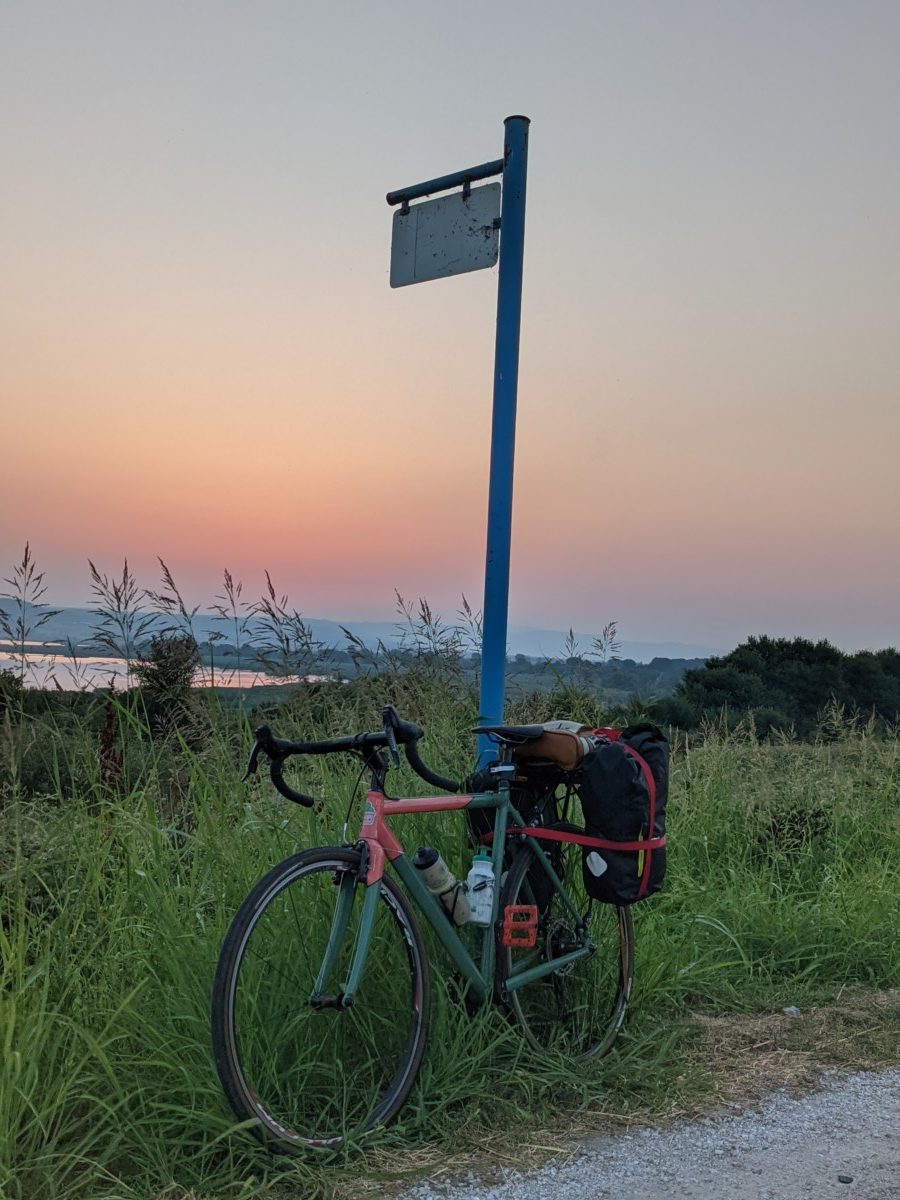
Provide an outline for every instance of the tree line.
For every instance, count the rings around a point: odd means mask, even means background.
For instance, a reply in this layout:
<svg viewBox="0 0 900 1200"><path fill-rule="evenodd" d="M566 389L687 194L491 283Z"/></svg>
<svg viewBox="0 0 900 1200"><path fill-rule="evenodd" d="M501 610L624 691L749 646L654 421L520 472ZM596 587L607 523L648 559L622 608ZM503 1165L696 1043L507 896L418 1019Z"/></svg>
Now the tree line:
<svg viewBox="0 0 900 1200"><path fill-rule="evenodd" d="M813 641L800 637L790 638L750 637L727 655L709 658L701 667L687 671L672 696L659 698L652 707L657 720L684 729L695 729L708 719L724 719L729 725L751 716L760 737L775 730L792 731L799 737L808 737L818 731L825 710L843 710L845 715L872 718L882 726L896 724L900 715L900 652L894 648L845 654L826 640Z"/></svg>

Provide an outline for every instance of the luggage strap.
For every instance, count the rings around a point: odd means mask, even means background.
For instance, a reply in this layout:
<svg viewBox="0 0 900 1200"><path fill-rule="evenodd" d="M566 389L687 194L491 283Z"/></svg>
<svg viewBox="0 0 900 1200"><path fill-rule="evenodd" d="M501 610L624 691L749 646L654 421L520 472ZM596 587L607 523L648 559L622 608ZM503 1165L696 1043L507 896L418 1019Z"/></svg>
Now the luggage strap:
<svg viewBox="0 0 900 1200"><path fill-rule="evenodd" d="M520 834L541 840L572 843L582 846L629 852L652 851L662 848L666 843L666 835L633 841L617 841L546 828L545 827L507 827L507 834Z"/></svg>
<svg viewBox="0 0 900 1200"><path fill-rule="evenodd" d="M639 859L641 878L636 899L641 899L646 893L649 883L652 852L666 846L666 835L630 841L616 841L538 827L508 827L507 834L521 834L541 840L572 843L587 847L593 847L613 851L636 852L643 856L643 862ZM648 820L649 830L654 829L656 814L656 783L649 765L643 757L627 743L619 739L622 731L612 728L594 728L591 732L610 742L617 742L628 755L635 760L643 775L648 791L649 807ZM483 844L491 844L494 835L490 833L479 839Z"/></svg>
<svg viewBox="0 0 900 1200"><path fill-rule="evenodd" d="M593 733L618 744L639 766L647 786L649 802L648 827L651 833L655 825L656 811L656 787L655 780L649 766L643 757L625 741L621 740L621 731L613 728L594 728ZM647 838L644 843L607 843L605 848L612 849L617 848L635 850L642 854L643 861L638 860L641 879L637 895L639 901L646 893L649 885L652 851L665 844L665 838Z"/></svg>

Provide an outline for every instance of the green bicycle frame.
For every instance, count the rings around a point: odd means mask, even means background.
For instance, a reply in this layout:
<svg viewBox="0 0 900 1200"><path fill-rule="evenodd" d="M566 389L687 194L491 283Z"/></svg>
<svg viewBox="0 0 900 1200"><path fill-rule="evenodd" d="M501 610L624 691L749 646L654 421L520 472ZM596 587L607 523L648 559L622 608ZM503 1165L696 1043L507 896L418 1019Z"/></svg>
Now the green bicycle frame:
<svg viewBox="0 0 900 1200"><path fill-rule="evenodd" d="M359 838L369 854L363 878L347 873L342 877L325 954L315 983L312 1001L323 997L349 925L355 890L364 883L365 893L348 976L341 989L341 1005L352 1006L368 958L386 858L391 865L477 998L484 999L492 992L495 974L497 943L494 934L500 914L500 885L506 841L506 831L510 820L521 829L525 823L510 801L508 783L497 792L412 799L388 800L381 792L369 791L365 801ZM465 809L496 809L492 849L492 863L495 881L491 922L483 931L480 965L474 960L440 902L428 890L388 824L388 818L396 815ZM582 947L551 961L532 966L522 964L504 980L507 992L539 979L594 952L594 945L588 940ZM582 916L537 839L530 839L533 852L568 911L580 925ZM524 842L528 831L515 835Z"/></svg>

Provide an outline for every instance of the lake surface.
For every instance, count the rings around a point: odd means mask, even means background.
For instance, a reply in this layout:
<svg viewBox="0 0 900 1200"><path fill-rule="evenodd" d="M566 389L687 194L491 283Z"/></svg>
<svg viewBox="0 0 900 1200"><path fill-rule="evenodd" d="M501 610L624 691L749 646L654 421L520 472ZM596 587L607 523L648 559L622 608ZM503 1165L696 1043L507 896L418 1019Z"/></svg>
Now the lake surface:
<svg viewBox="0 0 900 1200"><path fill-rule="evenodd" d="M87 691L113 686L121 691L129 686L127 663L120 658L96 656L73 657L64 652L38 652L30 651L25 654L25 685L34 688L58 688L65 691ZM239 688L301 682L324 682L329 676L313 675L285 679L275 678L250 670L215 669L214 676L208 666L199 669L195 675L194 685ZM11 655L6 648L0 650L0 668L20 673L20 657Z"/></svg>

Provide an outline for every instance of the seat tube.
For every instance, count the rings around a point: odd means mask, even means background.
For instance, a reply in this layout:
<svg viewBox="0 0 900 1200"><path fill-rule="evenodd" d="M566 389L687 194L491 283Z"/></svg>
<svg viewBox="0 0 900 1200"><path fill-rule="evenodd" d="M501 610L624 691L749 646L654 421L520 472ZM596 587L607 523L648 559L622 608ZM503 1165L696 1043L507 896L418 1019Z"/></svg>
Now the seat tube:
<svg viewBox="0 0 900 1200"><path fill-rule="evenodd" d="M381 880L366 886L356 943L349 977L343 990L342 1003L343 1007L350 1007L354 1000L356 991L362 976L371 942L381 889Z"/></svg>
<svg viewBox="0 0 900 1200"><path fill-rule="evenodd" d="M327 986L347 930L357 885L357 877L355 872L349 870L342 873L328 941L322 963L315 981L313 999L323 996L326 992Z"/></svg>
<svg viewBox="0 0 900 1200"><path fill-rule="evenodd" d="M506 832L510 807L508 782L501 785L504 801L496 807L493 841L492 863L494 878L491 925L485 932L482 949L482 973L485 979L491 980L494 974L496 959L496 934L499 911L502 873L505 850Z"/></svg>

